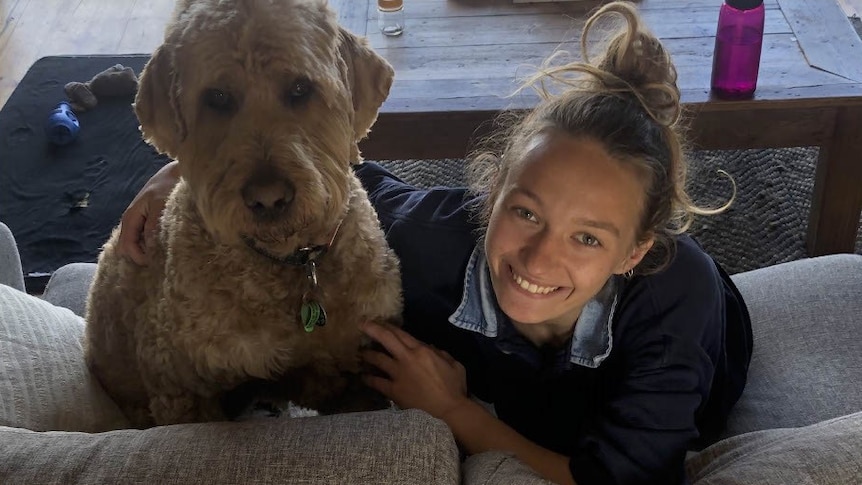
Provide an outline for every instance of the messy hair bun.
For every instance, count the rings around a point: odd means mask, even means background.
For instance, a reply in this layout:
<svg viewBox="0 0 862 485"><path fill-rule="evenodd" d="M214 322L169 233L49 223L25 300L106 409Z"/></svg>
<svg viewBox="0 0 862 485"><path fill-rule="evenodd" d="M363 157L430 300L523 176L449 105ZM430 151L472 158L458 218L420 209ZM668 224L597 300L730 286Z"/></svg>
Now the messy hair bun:
<svg viewBox="0 0 862 485"><path fill-rule="evenodd" d="M536 74L525 80L518 92L532 86L544 100L549 100L560 94L553 88L561 87L566 91L604 92L635 97L654 120L663 125L673 125L679 122L681 113L680 92L676 83L677 73L670 56L660 41L644 25L635 7L631 3L617 1L603 6L590 16L584 26L581 38L581 61L559 63L569 56L568 51L558 51L546 59ZM609 27L606 22L615 17L622 17L623 25L617 27L605 41L595 43L592 49L600 51L595 57L591 57L589 40L594 29L604 30Z"/></svg>
<svg viewBox="0 0 862 485"><path fill-rule="evenodd" d="M519 90L532 87L543 100L525 116L513 121L503 116L504 129L471 158L468 173L472 192L486 196L480 218L486 226L511 166L523 158L524 152L533 136L551 130L557 130L575 137L587 137L602 143L609 154L619 161L632 164L643 177L645 189L644 209L637 233L638 243L653 239L652 249L635 269L635 273L646 274L660 270L672 259L675 249L675 237L688 229L695 214L712 214L724 211L729 204L717 209L706 209L695 206L685 191L686 169L680 123L682 110L676 72L671 57L662 44L644 25L635 7L628 2L612 2L598 9L585 23L581 40L581 61L561 62L568 54L563 51L553 54ZM594 44L588 42L591 33L605 21L622 18L623 24L606 36L607 41ZM590 57L590 45L598 46L598 54Z"/></svg>
<svg viewBox="0 0 862 485"><path fill-rule="evenodd" d="M596 70L590 73L608 89L618 89L622 92L629 92L638 98L646 110L657 122L668 125L677 123L681 115L680 94L677 84L677 73L670 56L660 41L644 27L635 9L631 4L618 2L606 5L589 18L585 25L581 41L581 53L586 65L595 65ZM623 31L611 39L603 54L591 63L588 54L588 36L594 24L604 16L614 13L621 15L626 19Z"/></svg>

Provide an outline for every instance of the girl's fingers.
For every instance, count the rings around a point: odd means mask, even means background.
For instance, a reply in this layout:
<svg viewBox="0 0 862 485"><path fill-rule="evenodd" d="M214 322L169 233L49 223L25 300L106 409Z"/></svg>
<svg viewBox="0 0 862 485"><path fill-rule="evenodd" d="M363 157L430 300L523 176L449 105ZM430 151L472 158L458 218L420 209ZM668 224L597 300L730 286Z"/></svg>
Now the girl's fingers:
<svg viewBox="0 0 862 485"><path fill-rule="evenodd" d="M158 212L153 214L153 213L148 214L146 220L144 224L143 232L145 237L152 237L158 232L160 220L161 212Z"/></svg>
<svg viewBox="0 0 862 485"><path fill-rule="evenodd" d="M457 360L452 357L447 351L435 348L435 349L440 357L444 359L448 364L453 365L457 363Z"/></svg>
<svg viewBox="0 0 862 485"><path fill-rule="evenodd" d="M415 349L425 345L424 343L416 339L411 335L400 328L390 324L380 324L370 323L373 325L378 325L395 336L402 344L406 348L411 349Z"/></svg>
<svg viewBox="0 0 862 485"><path fill-rule="evenodd" d="M395 335L382 325L368 322L364 322L359 325L360 330L371 338L379 343L389 352L394 355L398 354L403 350L404 344Z"/></svg>
<svg viewBox="0 0 862 485"><path fill-rule="evenodd" d="M391 398L392 385L391 381L385 378L367 374L362 375L362 379L365 385L381 393L389 398Z"/></svg>
<svg viewBox="0 0 862 485"><path fill-rule="evenodd" d="M388 327L402 342L407 348L414 349L427 345L422 342L418 340L407 332L397 327L389 325Z"/></svg>
<svg viewBox="0 0 862 485"><path fill-rule="evenodd" d="M366 350L362 352L362 357L363 361L373 366L384 373L388 376L392 376L398 369L398 364L393 358L381 352L370 350Z"/></svg>
<svg viewBox="0 0 862 485"><path fill-rule="evenodd" d="M129 256L137 265L146 265L147 259L141 244L143 240L144 229L146 221L145 215L127 209L121 220L118 248L119 254Z"/></svg>
<svg viewBox="0 0 862 485"><path fill-rule="evenodd" d="M383 325L370 322L360 323L360 330L379 343L392 355L398 357L402 356L409 350L415 349L423 344L399 328L389 325Z"/></svg>

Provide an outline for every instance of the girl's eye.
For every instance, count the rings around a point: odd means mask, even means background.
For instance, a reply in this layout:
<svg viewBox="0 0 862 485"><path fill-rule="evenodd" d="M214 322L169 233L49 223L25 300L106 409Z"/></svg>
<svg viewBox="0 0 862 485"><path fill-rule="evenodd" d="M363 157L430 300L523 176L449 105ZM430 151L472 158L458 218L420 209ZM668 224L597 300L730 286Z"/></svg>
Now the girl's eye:
<svg viewBox="0 0 862 485"><path fill-rule="evenodd" d="M590 234L586 233L581 233L576 236L576 240L582 244L592 247L596 247L601 246L600 241L595 237Z"/></svg>
<svg viewBox="0 0 862 485"><path fill-rule="evenodd" d="M519 207L516 207L515 210L516 213L520 218L528 220L532 222L537 222L537 218L533 212L527 209Z"/></svg>

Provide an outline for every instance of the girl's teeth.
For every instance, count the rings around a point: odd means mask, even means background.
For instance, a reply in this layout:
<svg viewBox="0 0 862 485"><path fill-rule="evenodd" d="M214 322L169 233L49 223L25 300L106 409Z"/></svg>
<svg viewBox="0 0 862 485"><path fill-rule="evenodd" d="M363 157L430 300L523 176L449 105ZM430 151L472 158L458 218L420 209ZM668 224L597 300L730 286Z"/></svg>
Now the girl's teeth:
<svg viewBox="0 0 862 485"><path fill-rule="evenodd" d="M547 294L559 288L557 287L542 287L535 284L529 282L513 272L513 277L516 283L523 289L531 293L536 294Z"/></svg>

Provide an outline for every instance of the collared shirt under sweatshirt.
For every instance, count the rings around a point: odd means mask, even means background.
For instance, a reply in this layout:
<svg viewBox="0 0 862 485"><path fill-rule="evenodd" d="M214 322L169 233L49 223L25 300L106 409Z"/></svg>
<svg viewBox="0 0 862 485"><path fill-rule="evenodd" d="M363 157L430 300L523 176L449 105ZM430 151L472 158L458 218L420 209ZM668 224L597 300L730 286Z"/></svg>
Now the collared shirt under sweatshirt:
<svg viewBox="0 0 862 485"><path fill-rule="evenodd" d="M741 296L726 273L689 236L678 236L675 255L668 267L656 274L628 279L613 276L583 310L570 341L562 348L538 348L519 334L497 304L490 283L474 209L478 201L461 188L421 189L408 185L378 165L366 162L355 169L376 209L388 242L401 260L405 329L425 342L447 351L466 367L469 392L493 406L497 417L537 444L570 457L570 470L578 485L607 484L684 484L684 453L717 439L730 409L742 392L751 355L751 321Z"/></svg>

